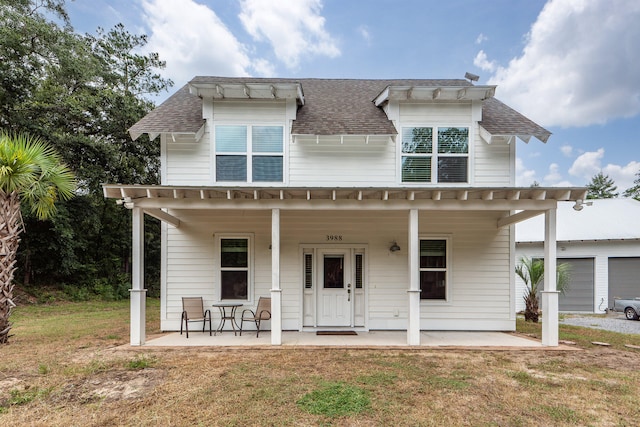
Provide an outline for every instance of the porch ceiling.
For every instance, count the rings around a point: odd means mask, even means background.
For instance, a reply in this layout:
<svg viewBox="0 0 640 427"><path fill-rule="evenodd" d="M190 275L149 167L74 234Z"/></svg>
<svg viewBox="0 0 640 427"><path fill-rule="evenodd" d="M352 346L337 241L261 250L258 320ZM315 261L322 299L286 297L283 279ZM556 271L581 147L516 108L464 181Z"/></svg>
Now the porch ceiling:
<svg viewBox="0 0 640 427"><path fill-rule="evenodd" d="M103 187L105 197L117 199L122 203L148 208L201 209L267 209L271 208L312 209L324 208L333 209L408 209L413 208L446 209L476 209L491 210L546 209L555 207L557 201L580 201L585 199L587 190L581 187L562 188L556 187L545 188L537 187L511 187L407 188L343 188L312 187L296 188L282 187L262 188L240 187L157 186L106 184Z"/></svg>

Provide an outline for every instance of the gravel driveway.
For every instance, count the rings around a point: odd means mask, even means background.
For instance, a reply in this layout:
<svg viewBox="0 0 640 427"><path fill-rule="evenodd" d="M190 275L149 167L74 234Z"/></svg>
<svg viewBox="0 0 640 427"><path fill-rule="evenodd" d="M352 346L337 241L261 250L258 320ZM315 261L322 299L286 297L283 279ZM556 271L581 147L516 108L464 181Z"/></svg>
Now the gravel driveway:
<svg viewBox="0 0 640 427"><path fill-rule="evenodd" d="M559 320L560 324L565 324L602 329L615 332L631 334L640 334L640 321L634 320L626 320L626 319L623 313L613 313L613 312L606 315L580 315L568 314L563 316L564 318Z"/></svg>

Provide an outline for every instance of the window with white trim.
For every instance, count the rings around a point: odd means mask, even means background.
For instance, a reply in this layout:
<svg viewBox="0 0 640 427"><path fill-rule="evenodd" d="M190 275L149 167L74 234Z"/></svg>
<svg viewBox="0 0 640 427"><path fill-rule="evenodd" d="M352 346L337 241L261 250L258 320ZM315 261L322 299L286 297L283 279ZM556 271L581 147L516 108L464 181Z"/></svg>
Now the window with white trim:
<svg viewBox="0 0 640 427"><path fill-rule="evenodd" d="M267 125L215 125L215 154L216 182L226 181L235 182L283 182L284 127Z"/></svg>
<svg viewBox="0 0 640 427"><path fill-rule="evenodd" d="M447 300L448 273L450 268L448 257L449 238L420 238L420 287L421 291L420 296L422 300Z"/></svg>
<svg viewBox="0 0 640 427"><path fill-rule="evenodd" d="M249 301L252 289L252 247L250 238L241 236L220 236L217 240L218 253L219 259L219 301Z"/></svg>
<svg viewBox="0 0 640 427"><path fill-rule="evenodd" d="M401 181L409 183L468 183L469 153L469 127L402 127Z"/></svg>

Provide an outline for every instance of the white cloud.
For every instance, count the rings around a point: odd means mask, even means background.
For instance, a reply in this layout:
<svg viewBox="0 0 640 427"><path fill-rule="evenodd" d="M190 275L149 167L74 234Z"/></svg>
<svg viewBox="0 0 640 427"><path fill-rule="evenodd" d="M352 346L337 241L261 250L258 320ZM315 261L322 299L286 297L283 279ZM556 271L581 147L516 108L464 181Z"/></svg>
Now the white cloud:
<svg viewBox="0 0 640 427"><path fill-rule="evenodd" d="M545 6L527 36L526 44L521 56L512 59L507 66L498 68L488 83L498 85L497 97L545 126L585 126L593 124L602 124L617 118L630 117L640 114L640 86L637 79L640 74L640 56L637 52L640 44L640 3L636 0L550 0ZM474 61L489 67L493 62L479 54Z"/></svg>
<svg viewBox="0 0 640 427"><path fill-rule="evenodd" d="M543 183L546 185L554 185L562 180L563 178L562 174L559 171L559 165L556 163L552 163L549 167L549 171L547 175L543 178Z"/></svg>
<svg viewBox="0 0 640 427"><path fill-rule="evenodd" d="M601 162L606 151L602 148L601 148L594 152L586 152L580 155L569 169L569 174L583 180L585 184L589 182L593 176L602 171Z"/></svg>
<svg viewBox="0 0 640 427"><path fill-rule="evenodd" d="M603 166L602 162L605 156L605 150L601 148L596 151L586 152L580 155L573 163L567 172L572 176L576 177L579 181L578 185L582 186L588 184L596 174L601 172L606 176L613 180L620 194L626 189L633 186L633 182L636 178L636 173L640 172L640 162L636 161L631 161L625 165L618 165L610 163Z"/></svg>
<svg viewBox="0 0 640 427"><path fill-rule="evenodd" d="M533 184L536 179L536 174L535 170L529 169L525 166L521 158L517 157L516 160L516 186L527 187Z"/></svg>
<svg viewBox="0 0 640 427"><path fill-rule="evenodd" d="M246 47L239 42L213 10L192 0L142 0L144 18L151 32L149 38L148 49L159 53L161 59L167 60L167 66L163 74L175 81L178 87L198 75L248 76L253 64L246 51ZM261 69L266 69L265 64L258 63Z"/></svg>
<svg viewBox="0 0 640 427"><path fill-rule="evenodd" d="M632 161L623 166L611 164L607 164L602 170L604 174L609 176L616 184L620 193L634 185L633 183L636 178L636 174L640 169L640 162Z"/></svg>
<svg viewBox="0 0 640 427"><path fill-rule="evenodd" d="M569 145L564 145L560 147L560 150L565 157L571 157L573 153L573 147Z"/></svg>
<svg viewBox="0 0 640 427"><path fill-rule="evenodd" d="M261 77L270 77L275 76L276 72L274 65L266 59L257 59L253 61L252 68L255 70L257 75Z"/></svg>
<svg viewBox="0 0 640 427"><path fill-rule="evenodd" d="M366 25L362 25L358 28L358 32L362 38L364 40L368 43L370 43L372 38L371 34L367 26Z"/></svg>
<svg viewBox="0 0 640 427"><path fill-rule="evenodd" d="M474 59L474 65L481 69L486 71L493 72L497 69L498 65L495 61L489 61L486 54L483 50L480 50Z"/></svg>
<svg viewBox="0 0 640 427"><path fill-rule="evenodd" d="M332 58L341 55L337 43L325 29L325 19L321 14L322 4L320 0L281 0L275 1L253 0L241 0L241 12L239 17L246 31L257 41L265 40L271 44L277 58L281 61L290 69L296 69L302 57L308 55L320 55Z"/></svg>
<svg viewBox="0 0 640 427"><path fill-rule="evenodd" d="M488 37L486 36L482 33L480 33L476 39L475 43L478 44L482 44L483 42L488 40Z"/></svg>

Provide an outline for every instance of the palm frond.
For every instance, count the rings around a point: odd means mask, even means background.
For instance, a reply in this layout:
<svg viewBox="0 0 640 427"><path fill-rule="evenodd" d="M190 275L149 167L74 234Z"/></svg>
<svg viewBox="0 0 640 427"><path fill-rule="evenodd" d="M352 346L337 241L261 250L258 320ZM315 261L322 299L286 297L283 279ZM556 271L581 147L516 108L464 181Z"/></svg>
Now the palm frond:
<svg viewBox="0 0 640 427"><path fill-rule="evenodd" d="M76 188L76 181L73 173L51 146L41 139L24 134L11 135L5 132L0 132L0 191L7 193L17 192L22 200L30 205L32 211L41 219L49 217L55 212L55 201L70 199Z"/></svg>

